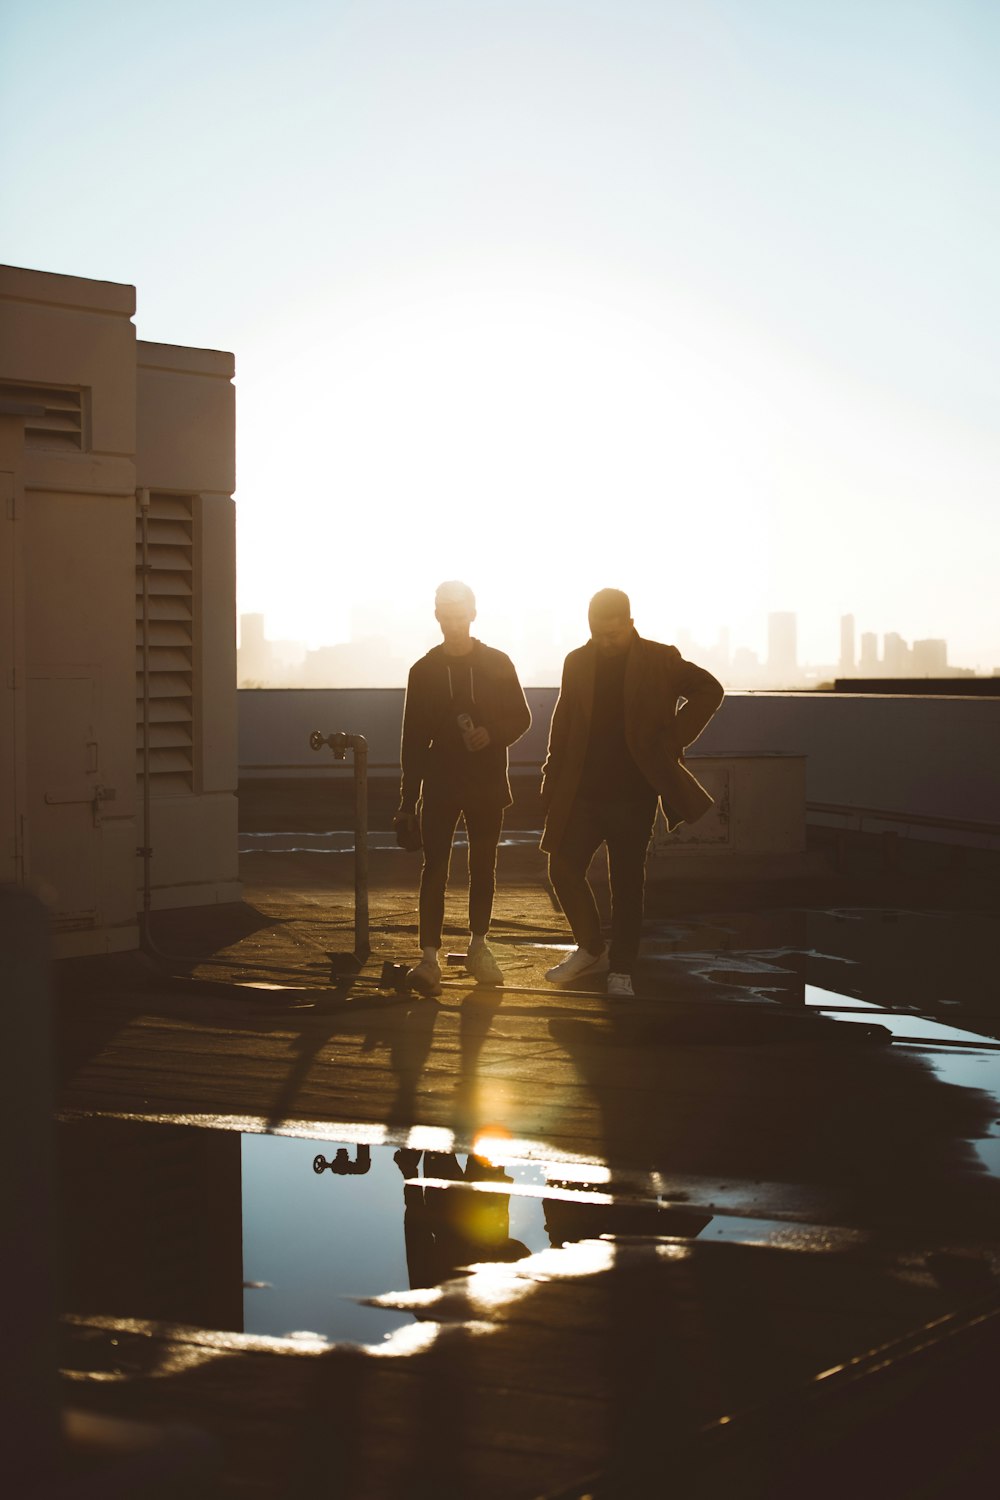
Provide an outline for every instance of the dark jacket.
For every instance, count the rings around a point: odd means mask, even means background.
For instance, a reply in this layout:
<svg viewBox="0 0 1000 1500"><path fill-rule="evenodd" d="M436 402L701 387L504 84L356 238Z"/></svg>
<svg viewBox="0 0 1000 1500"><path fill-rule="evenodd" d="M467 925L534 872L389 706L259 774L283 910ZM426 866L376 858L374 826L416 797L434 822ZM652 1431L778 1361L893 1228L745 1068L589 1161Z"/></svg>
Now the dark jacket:
<svg viewBox="0 0 1000 1500"><path fill-rule="evenodd" d="M700 735L724 698L723 686L708 672L683 658L676 647L643 639L636 632L628 649L624 689L625 732L628 749L646 780L659 796L668 829L683 821L695 822L714 801L683 763L683 750ZM542 769L542 804L547 817L541 847L549 853L557 851L580 784L587 750L594 694L596 647L590 642L566 656L560 693L551 722L547 757Z"/></svg>
<svg viewBox="0 0 1000 1500"><path fill-rule="evenodd" d="M532 719L511 658L474 639L471 660L472 719L489 731L490 744L481 751L469 752L464 747L449 686L448 657L440 644L416 662L410 670L404 706L401 748L402 771L400 805L404 811L412 811L421 795L453 791L456 783L456 768L465 765L465 758L474 754L476 799L504 807L512 802L508 773L508 748L526 732Z"/></svg>

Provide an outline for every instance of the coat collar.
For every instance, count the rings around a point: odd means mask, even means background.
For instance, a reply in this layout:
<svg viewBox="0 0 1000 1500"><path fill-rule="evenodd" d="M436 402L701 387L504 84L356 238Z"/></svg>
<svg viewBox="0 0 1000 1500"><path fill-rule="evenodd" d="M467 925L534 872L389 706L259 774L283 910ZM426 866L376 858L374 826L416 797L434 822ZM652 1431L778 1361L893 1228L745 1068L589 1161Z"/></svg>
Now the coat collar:
<svg viewBox="0 0 1000 1500"><path fill-rule="evenodd" d="M633 713L639 690L640 674L640 637L635 630L628 649L624 683L624 710L626 724L633 720Z"/></svg>
<svg viewBox="0 0 1000 1500"><path fill-rule="evenodd" d="M585 721L589 731L594 699L597 652L592 640L588 640L581 652L580 685L581 700ZM627 652L624 685L624 706L627 723L638 695L640 674L639 665L641 639L635 628Z"/></svg>

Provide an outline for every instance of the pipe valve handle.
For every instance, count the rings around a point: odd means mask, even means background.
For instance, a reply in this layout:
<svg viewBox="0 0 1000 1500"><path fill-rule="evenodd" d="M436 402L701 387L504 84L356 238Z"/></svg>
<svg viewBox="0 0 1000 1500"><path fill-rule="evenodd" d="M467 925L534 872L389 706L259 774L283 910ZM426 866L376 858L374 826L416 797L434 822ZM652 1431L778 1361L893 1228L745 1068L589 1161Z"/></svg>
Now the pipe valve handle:
<svg viewBox="0 0 1000 1500"><path fill-rule="evenodd" d="M324 737L320 731L316 730L311 733L309 742L312 749L317 752L324 744L328 744L336 759L346 759L347 750L351 746L352 736L345 731L340 731Z"/></svg>

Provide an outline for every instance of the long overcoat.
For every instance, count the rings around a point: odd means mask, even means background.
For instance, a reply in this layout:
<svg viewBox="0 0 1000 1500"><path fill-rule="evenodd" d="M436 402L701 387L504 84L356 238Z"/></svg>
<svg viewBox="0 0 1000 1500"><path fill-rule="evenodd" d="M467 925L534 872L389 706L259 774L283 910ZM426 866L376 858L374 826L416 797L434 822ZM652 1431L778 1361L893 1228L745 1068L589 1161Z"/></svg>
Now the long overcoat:
<svg viewBox="0 0 1000 1500"><path fill-rule="evenodd" d="M723 687L710 672L683 658L675 646L644 639L635 632L629 646L624 685L625 734L629 752L659 798L668 828L700 818L713 804L713 799L684 763L683 752L699 736L725 697ZM547 757L542 769L542 805L547 817L540 847L549 854L558 850L582 777L591 723L597 654L594 643L589 641L566 657L560 692L551 721Z"/></svg>

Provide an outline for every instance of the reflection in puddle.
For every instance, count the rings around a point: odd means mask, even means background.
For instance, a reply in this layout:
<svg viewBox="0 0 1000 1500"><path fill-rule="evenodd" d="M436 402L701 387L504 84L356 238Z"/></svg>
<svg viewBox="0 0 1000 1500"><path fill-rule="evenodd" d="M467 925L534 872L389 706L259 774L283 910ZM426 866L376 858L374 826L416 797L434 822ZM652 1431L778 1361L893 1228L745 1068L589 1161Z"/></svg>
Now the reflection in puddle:
<svg viewBox="0 0 1000 1500"><path fill-rule="evenodd" d="M557 1159L529 1141L480 1138L473 1153L457 1149L451 1130L422 1127L389 1142L377 1126L317 1126L313 1136L248 1133L248 1121L189 1116L186 1123L91 1118L61 1121L58 1134L64 1253L61 1306L67 1313L147 1319L274 1337L305 1335L333 1341L345 1340L393 1351L435 1318L436 1288L469 1265L493 1264L497 1286L510 1284L509 1264L542 1252L568 1275L578 1248L600 1246L602 1236L665 1236L679 1246L696 1237L824 1250L844 1231L814 1228L826 1217L821 1194L798 1182L665 1176L650 1168L628 1174L599 1162ZM969 1141L985 1171L1000 1179L1000 1056L983 1048L983 1037L910 1012L878 1016L897 1042L947 1085L978 1092L992 1102L990 1134ZM874 1009L864 1001L811 983L802 985L807 1007L837 1007L846 1025ZM465 1289L470 1317L476 1296L488 1298L488 1275L477 1293Z"/></svg>
<svg viewBox="0 0 1000 1500"><path fill-rule="evenodd" d="M245 1331L282 1336L295 1329L308 1329L328 1337L371 1343L412 1320L412 1316L352 1302L389 1291L434 1286L474 1262L517 1259L549 1244L541 1201L502 1191L516 1181L543 1182L542 1168L532 1163L508 1172L470 1154L377 1146L316 1150L316 1142L288 1137L245 1135L242 1144L244 1211L244 1279L270 1282L268 1289L244 1292Z"/></svg>
<svg viewBox="0 0 1000 1500"><path fill-rule="evenodd" d="M632 1197L622 1201L594 1188L592 1164L512 1162L496 1165L480 1155L383 1146L317 1151L315 1142L287 1137L244 1135L242 1147L244 1206L244 1277L268 1286L244 1291L245 1331L285 1337L292 1330L308 1330L332 1338L372 1343L410 1320L394 1300L392 1309L359 1305L353 1299L434 1288L472 1264L508 1264L531 1254L611 1232L695 1236L711 1219L711 1213ZM434 1305L419 1298L405 1305L423 1310Z"/></svg>
<svg viewBox="0 0 1000 1500"><path fill-rule="evenodd" d="M612 1197L606 1166L546 1159L490 1161L485 1138L477 1153L451 1150L450 1131L412 1131L404 1145L308 1138L99 1117L60 1121L58 1135L64 1254L60 1306L68 1314L152 1320L265 1336L315 1338L400 1347L393 1334L432 1314L417 1304L391 1305L392 1293L421 1294L477 1264L505 1265L535 1253L609 1233L696 1234L711 1215L661 1203L654 1189L630 1186L626 1198ZM380 1307L366 1301L381 1295L391 1299Z"/></svg>
<svg viewBox="0 0 1000 1500"><path fill-rule="evenodd" d="M658 1181L624 1180L613 1194L606 1166L548 1159L490 1161L486 1155L417 1145L351 1143L89 1117L59 1123L60 1189L65 1229L61 1308L71 1314L153 1320L281 1338L308 1338L400 1347L394 1333L434 1314L424 1295L472 1265L507 1266L523 1257L611 1234L695 1236L712 1220L712 1211L661 1200Z"/></svg>

